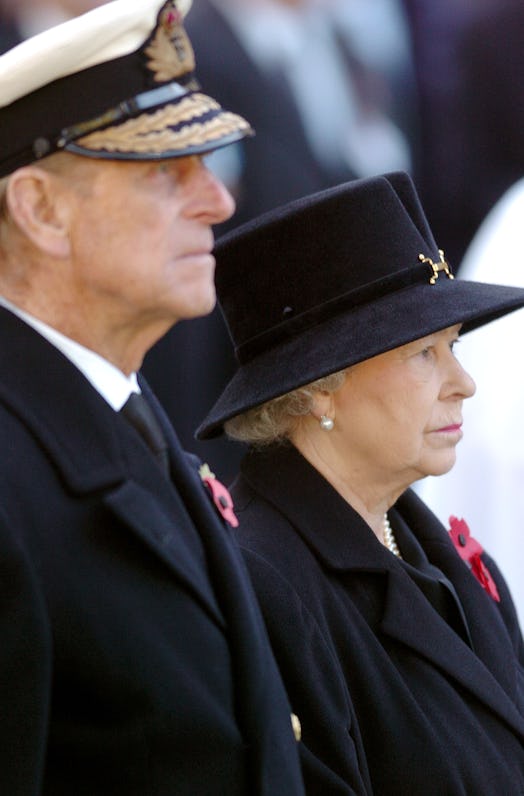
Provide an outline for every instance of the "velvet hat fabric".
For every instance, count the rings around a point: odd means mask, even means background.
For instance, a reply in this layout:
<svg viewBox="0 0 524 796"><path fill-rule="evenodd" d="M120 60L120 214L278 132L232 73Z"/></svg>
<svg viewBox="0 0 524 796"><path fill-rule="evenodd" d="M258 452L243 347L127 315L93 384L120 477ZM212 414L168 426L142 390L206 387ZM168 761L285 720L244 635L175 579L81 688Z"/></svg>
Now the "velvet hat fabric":
<svg viewBox="0 0 524 796"><path fill-rule="evenodd" d="M319 378L457 323L463 323L463 334L524 305L524 289L471 282L454 277L442 251L437 247L410 177L402 172L349 182L271 211L229 233L218 241L215 249L217 294L230 332L240 366L196 434L202 439L220 435L225 420Z"/></svg>
<svg viewBox="0 0 524 796"><path fill-rule="evenodd" d="M216 101L201 91L196 78L194 53L182 21L191 5L191 0L115 0L25 41L0 57L0 177L60 150L95 158L151 160L205 153L252 134L250 126L242 117L224 110Z"/></svg>

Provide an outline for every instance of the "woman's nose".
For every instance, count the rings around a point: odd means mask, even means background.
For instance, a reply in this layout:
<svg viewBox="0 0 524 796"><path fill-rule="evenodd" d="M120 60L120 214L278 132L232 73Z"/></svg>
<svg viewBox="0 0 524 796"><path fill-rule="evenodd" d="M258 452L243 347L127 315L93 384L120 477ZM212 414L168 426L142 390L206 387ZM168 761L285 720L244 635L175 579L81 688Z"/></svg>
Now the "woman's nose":
<svg viewBox="0 0 524 796"><path fill-rule="evenodd" d="M476 383L470 375L456 359L454 359L454 365L456 370L455 377L456 391L464 398L472 397L476 391Z"/></svg>

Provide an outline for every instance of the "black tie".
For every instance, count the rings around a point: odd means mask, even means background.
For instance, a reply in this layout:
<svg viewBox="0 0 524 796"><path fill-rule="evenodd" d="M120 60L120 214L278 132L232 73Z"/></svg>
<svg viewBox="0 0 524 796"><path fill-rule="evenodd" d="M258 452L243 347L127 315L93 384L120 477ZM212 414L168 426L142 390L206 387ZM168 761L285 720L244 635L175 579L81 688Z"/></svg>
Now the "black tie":
<svg viewBox="0 0 524 796"><path fill-rule="evenodd" d="M165 473L169 475L169 463L167 443L160 426L147 400L143 395L132 392L127 401L122 408L121 412L131 424L135 427L155 456L158 462Z"/></svg>

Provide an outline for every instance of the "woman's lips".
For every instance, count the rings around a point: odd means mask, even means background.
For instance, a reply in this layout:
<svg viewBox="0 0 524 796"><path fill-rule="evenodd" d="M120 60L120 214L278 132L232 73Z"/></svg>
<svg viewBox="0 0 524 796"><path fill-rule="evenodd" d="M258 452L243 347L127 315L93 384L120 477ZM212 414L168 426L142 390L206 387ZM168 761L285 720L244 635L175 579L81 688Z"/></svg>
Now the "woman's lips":
<svg viewBox="0 0 524 796"><path fill-rule="evenodd" d="M434 433L457 433L461 432L462 423L454 423L456 424L451 424L447 426L436 429Z"/></svg>

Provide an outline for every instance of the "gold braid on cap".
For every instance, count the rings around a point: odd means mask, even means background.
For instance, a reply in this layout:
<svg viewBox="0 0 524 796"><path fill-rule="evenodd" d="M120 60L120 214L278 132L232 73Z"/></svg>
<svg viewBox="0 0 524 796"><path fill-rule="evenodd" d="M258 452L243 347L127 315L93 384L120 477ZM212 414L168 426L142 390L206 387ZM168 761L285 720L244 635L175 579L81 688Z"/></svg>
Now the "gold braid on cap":
<svg viewBox="0 0 524 796"><path fill-rule="evenodd" d="M250 131L250 125L241 117L229 112L223 111L218 103L204 94L196 93L184 98L177 104L170 104L152 114L144 114L121 124L97 131L76 141L78 145L94 151L150 153L159 153L176 150L207 143L239 130ZM216 115L203 122L186 123L198 118L210 111L217 111ZM185 125L178 131L171 128L181 124Z"/></svg>

